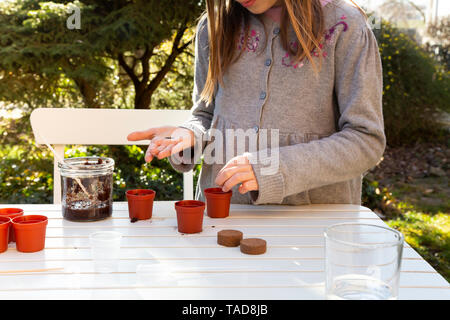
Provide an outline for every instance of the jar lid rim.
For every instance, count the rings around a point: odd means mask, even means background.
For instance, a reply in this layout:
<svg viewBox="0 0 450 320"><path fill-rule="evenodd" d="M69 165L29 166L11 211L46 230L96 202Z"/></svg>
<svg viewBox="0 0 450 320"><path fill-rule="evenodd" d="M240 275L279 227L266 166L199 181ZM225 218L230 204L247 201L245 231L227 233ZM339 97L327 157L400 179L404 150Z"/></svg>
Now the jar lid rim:
<svg viewBox="0 0 450 320"><path fill-rule="evenodd" d="M108 169L113 168L115 163L114 159L106 157L88 156L84 157L65 158L63 163L58 162L58 168L65 170L73 170L88 171ZM101 159L101 163L94 163L97 162Z"/></svg>

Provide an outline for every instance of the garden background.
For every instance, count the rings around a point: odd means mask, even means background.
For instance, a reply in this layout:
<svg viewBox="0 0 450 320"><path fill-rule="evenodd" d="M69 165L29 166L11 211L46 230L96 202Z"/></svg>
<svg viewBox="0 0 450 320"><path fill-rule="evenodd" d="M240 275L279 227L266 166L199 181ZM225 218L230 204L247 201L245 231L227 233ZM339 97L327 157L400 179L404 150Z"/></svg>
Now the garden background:
<svg viewBox="0 0 450 320"><path fill-rule="evenodd" d="M32 110L39 107L170 109L190 109L193 75L193 39L196 22L204 8L204 1L179 0L175 1L143 0L98 0L68 1L2 0L0 7L0 203L52 203L53 181L53 156L46 148L36 146L28 118ZM378 22L373 30L377 38L382 59L384 76L383 108L387 141L387 147L382 161L365 176L363 184L363 205L372 209L390 226L403 232L407 242L450 282L450 233L449 142L450 82L449 63L450 19L446 17L426 22L426 42L407 27L395 22L392 16L377 16L375 12L367 12ZM157 190L157 200L182 199L182 175L174 171L166 160L154 160L148 165L144 161L145 146L73 146L66 147L65 157L92 155L113 157L117 163L114 178L114 201L124 201L124 190L138 187ZM413 1L390 0L385 2L387 12L392 13L396 7L401 15L411 11ZM200 168L197 166L195 182Z"/></svg>

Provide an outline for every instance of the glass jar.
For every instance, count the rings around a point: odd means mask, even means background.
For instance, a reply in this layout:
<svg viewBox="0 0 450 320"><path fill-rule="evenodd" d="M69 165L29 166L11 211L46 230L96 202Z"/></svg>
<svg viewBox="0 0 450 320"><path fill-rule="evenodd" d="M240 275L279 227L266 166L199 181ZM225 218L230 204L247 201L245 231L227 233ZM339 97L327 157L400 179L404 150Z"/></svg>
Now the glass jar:
<svg viewBox="0 0 450 320"><path fill-rule="evenodd" d="M95 221L105 219L112 215L112 203L114 160L110 158L100 157L80 157L64 159L64 163L58 163L61 177L62 209L63 217L68 220L73 221Z"/></svg>

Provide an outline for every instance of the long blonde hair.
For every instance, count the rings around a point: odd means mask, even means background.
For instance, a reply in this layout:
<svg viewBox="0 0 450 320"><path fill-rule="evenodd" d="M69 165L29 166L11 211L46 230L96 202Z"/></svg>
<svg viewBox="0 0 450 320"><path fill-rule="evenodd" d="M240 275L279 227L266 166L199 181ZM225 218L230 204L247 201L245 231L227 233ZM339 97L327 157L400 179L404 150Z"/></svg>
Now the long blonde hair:
<svg viewBox="0 0 450 320"><path fill-rule="evenodd" d="M206 11L202 17L208 19L209 51L209 65L207 77L201 96L202 100L209 104L212 102L215 90L218 83L222 84L223 75L228 67L239 58L247 43L251 13L235 0L206 0ZM306 57L311 63L315 71L319 69L312 57L313 50L320 51L319 43L325 30L323 11L320 0L284 0L281 16L280 33L282 46L297 62L302 60ZM290 46L287 32L289 24L293 28L299 45L295 47ZM244 44L241 51L236 56L236 42L242 29L242 22L244 29ZM361 11L363 10L352 1Z"/></svg>

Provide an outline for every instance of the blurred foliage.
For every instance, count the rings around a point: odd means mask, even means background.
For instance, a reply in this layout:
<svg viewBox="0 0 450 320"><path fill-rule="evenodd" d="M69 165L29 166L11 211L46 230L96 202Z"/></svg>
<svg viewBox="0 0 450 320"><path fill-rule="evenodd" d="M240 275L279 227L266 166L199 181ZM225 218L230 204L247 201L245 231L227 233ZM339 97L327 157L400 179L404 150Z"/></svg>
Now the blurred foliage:
<svg viewBox="0 0 450 320"><path fill-rule="evenodd" d="M137 104L136 87L146 88L152 84L151 105L159 109L190 109L192 105L191 96L193 85L193 49L192 42L196 20L203 8L203 1L140 1L136 0L130 1L55 1L19 0L0 3L0 109L9 110L20 108L23 112L23 117L16 120L0 118L0 203L49 203L53 201L53 157L46 148L35 146L28 116L35 107L78 107L123 108L149 107L149 105ZM93 155L110 156L116 160L114 200L124 200L124 190L131 188L154 188L157 192L156 200L182 199L182 175L173 170L167 160L153 160L151 165L144 162L142 148L138 146L66 146L66 157ZM74 6L80 9L81 29L67 30L66 21ZM119 55L123 55L123 59L130 70L126 71L119 61ZM173 47L177 35L181 35L177 48ZM158 74L161 79L157 82L151 82ZM146 71L149 79L143 79ZM197 167L195 182L199 171ZM138 84L131 77L136 77ZM144 57L146 49L149 53Z"/></svg>
<svg viewBox="0 0 450 320"><path fill-rule="evenodd" d="M75 103L71 106L104 107L112 107L111 98L132 87L134 98L131 105L125 104L120 107L149 108L152 96L165 77L171 70L177 58L192 49L191 43L194 36L194 28L198 17L203 9L203 1L193 0L164 1L152 0L90 0L45 2L36 0L17 0L0 3L0 94L3 101L26 105L31 109L37 106L63 106L68 104L67 98L71 98ZM69 29L66 24L73 13L74 8L79 8L81 25L81 29Z"/></svg>
<svg viewBox="0 0 450 320"><path fill-rule="evenodd" d="M432 38L433 43L426 42L425 49L432 54L435 58L441 65L445 67L445 71L450 71L450 16L446 16L441 18L436 22L429 25L427 30L427 34Z"/></svg>
<svg viewBox="0 0 450 320"><path fill-rule="evenodd" d="M374 30L378 42L382 60L384 88L383 95L383 108L387 141L388 145L393 146L412 144L418 141L428 141L434 139L442 139L443 127L437 120L441 116L441 112L450 112L450 91L450 75L443 66L436 62L434 58L406 35L386 21L381 21L381 28Z"/></svg>
<svg viewBox="0 0 450 320"><path fill-rule="evenodd" d="M362 184L362 195L361 204L378 212L381 215L387 215L392 216L398 214L398 210L394 206L395 202L395 198L393 197L391 192L385 187L381 187L378 181L370 179L371 178L364 177Z"/></svg>
<svg viewBox="0 0 450 320"><path fill-rule="evenodd" d="M47 150L38 148L34 145L34 137L29 136L29 117L25 116L17 120L8 120L0 118L0 203L49 203L53 202L53 159Z"/></svg>
<svg viewBox="0 0 450 320"><path fill-rule="evenodd" d="M118 56L122 55L139 81L148 86L164 67L166 68L160 82L153 84L151 105L159 109L190 109L192 105L191 96L193 85L193 48L190 44L194 36L194 26L203 6L203 1L179 1L175 4L168 1L54 1L20 0L0 3L0 77L0 108L4 110L19 108L25 113L21 119L13 120L0 118L0 203L49 203L53 201L53 158L48 149L35 146L28 116L35 107L77 107L136 108L136 85L120 64ZM102 155L114 158L116 162L114 194L114 200L125 200L124 191L131 188L151 188L157 191L156 200L182 199L182 175L173 170L167 160L155 160L150 164L145 164L143 154L145 149L138 146L66 146L66 157L93 155ZM81 30L67 30L66 21L73 6L81 9ZM176 58L168 64L168 58L173 59L174 40L180 30L182 30L179 46L184 46L182 51L176 52ZM148 84L143 82L144 65L148 68ZM144 48L151 48L151 53L143 60ZM197 181L198 169L193 181Z"/></svg>

